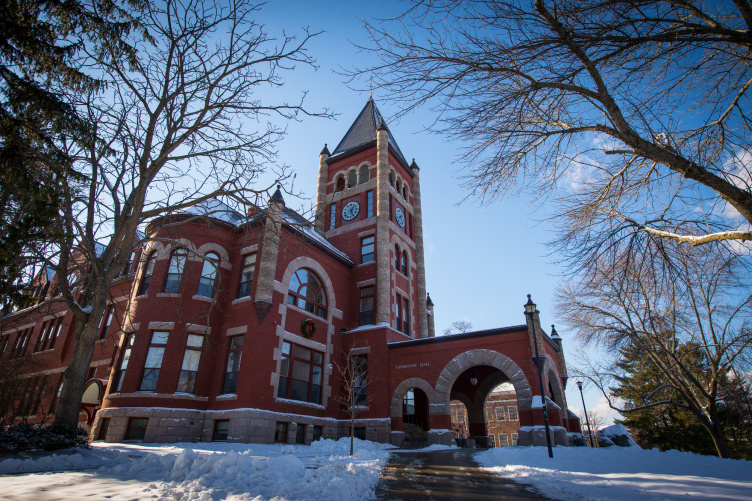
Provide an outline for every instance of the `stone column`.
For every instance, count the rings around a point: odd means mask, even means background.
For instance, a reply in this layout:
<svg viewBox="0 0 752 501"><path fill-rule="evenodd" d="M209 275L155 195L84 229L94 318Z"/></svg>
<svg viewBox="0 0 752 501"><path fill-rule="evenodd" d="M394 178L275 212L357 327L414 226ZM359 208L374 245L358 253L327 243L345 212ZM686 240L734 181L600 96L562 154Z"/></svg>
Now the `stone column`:
<svg viewBox="0 0 752 501"><path fill-rule="evenodd" d="M413 196L413 207L414 239L416 250L417 282L417 295L419 302L427 296L425 274L424 250L422 228L422 213L421 204L419 168L414 159L410 167L415 173L412 186ZM429 333L427 309L423 308L418 308L418 314L419 338L434 337L434 333Z"/></svg>
<svg viewBox="0 0 752 501"><path fill-rule="evenodd" d="M256 277L253 277L257 280L254 304L260 324L262 322L272 305L274 286L282 224L285 205L279 186L271 198L268 206L262 243L262 249Z"/></svg>
<svg viewBox="0 0 752 501"><path fill-rule="evenodd" d="M326 201L326 197L328 178L328 165L326 160L330 155L326 143L319 156L319 164L318 181L316 201L314 228L320 233L324 233L326 226L327 206Z"/></svg>
<svg viewBox="0 0 752 501"><path fill-rule="evenodd" d="M391 267L389 239L389 222L390 218L389 209L388 150L388 131L382 120L377 129L377 198L376 231L375 239L376 251L376 324L382 323L391 324L391 290L390 281Z"/></svg>
<svg viewBox="0 0 752 501"><path fill-rule="evenodd" d="M428 336L429 337L435 337L435 329L434 308L434 304L430 298L430 294L427 294L427 299L426 303L427 309Z"/></svg>
<svg viewBox="0 0 752 501"><path fill-rule="evenodd" d="M529 315L525 314L528 331L529 343L531 358L535 363L535 347L533 335L533 323L535 328L535 335L537 339L538 350L544 380L546 376L545 369L545 361L547 357L543 332L540 324L539 311L536 309L534 314L532 323ZM534 380L534 386L539 386L537 371L531 381L531 387ZM539 388L538 392L539 396L547 394L544 388ZM534 396L536 393L534 390L533 392Z"/></svg>

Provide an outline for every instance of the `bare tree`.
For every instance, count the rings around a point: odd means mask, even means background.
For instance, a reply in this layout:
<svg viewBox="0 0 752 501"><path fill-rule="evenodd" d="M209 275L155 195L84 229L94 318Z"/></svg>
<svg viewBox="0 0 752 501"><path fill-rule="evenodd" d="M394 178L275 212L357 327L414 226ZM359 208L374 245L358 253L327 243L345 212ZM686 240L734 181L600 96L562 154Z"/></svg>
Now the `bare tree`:
<svg viewBox="0 0 752 501"><path fill-rule="evenodd" d="M460 321L456 321L451 324L451 326L446 328L443 333L445 335L449 335L456 331L456 332L463 333L470 332L473 327L471 322L464 320Z"/></svg>
<svg viewBox="0 0 752 501"><path fill-rule="evenodd" d="M106 92L88 95L79 105L96 128L97 143L67 145L77 170L88 178L84 183L69 182L65 190L65 203L57 224L65 231L41 257L57 273L60 297L75 314L76 343L66 373L55 422L75 426L100 319L105 311L111 284L128 260L132 250L148 242L137 231L147 220L180 212L218 197L243 212L267 197L267 190L288 175L284 168L273 172L264 164L274 157L273 145L283 131L270 121L309 114L300 101L289 103L274 93L282 85L281 74L298 64L313 65L305 44L315 35L306 31L298 38L285 35L273 39L256 20L260 7L243 0L223 2L169 0L151 3L139 16L142 38L134 38L135 57L125 58L114 52L85 46L86 57L80 64L106 82ZM205 212L212 213L211 204Z"/></svg>
<svg viewBox="0 0 752 501"><path fill-rule="evenodd" d="M567 322L584 343L605 347L611 356L601 354L584 372L601 390L615 410L626 413L660 405L675 405L686 409L695 415L712 438L719 456L729 457L729 451L719 419L719 404L723 396L722 385L734 368L747 365L752 336L749 323L752 318L752 300L747 283L740 279L739 266L740 258L719 247L710 252L673 243L659 248L636 259L593 262L579 281L562 287L558 294L559 306ZM626 409L613 399L612 392L618 380L625 375L623 361L630 357L648 361L661 374L657 386L643 392L640 403ZM674 253L671 260L663 258L666 253Z"/></svg>
<svg viewBox="0 0 752 501"><path fill-rule="evenodd" d="M560 245L570 252L576 267L640 232L697 245L719 240L744 241L752 239L752 194L750 190L751 132L749 88L752 84L752 7L748 1L656 0L510 0L414 0L410 8L398 19L365 23L373 41L363 49L372 51L381 63L349 72L352 77L370 77L400 103L404 114L423 104L431 105L439 117L432 127L469 145L464 160L470 169L466 181L472 193L484 201L516 193L522 184L538 196L555 198L561 233Z"/></svg>
<svg viewBox="0 0 752 501"><path fill-rule="evenodd" d="M605 423L605 419L596 411L590 410L587 413L587 420L584 412L577 412L581 425L583 425L583 429L588 427L587 426L588 421L590 428L589 433L582 431L588 445L591 447L598 447L598 433Z"/></svg>
<svg viewBox="0 0 752 501"><path fill-rule="evenodd" d="M373 399L373 391L369 394L368 387L375 379L368 375L367 362L367 356L353 354L352 349L343 352L341 362L333 364L340 379L340 391L333 399L340 404L350 419L350 453L352 457L354 450L354 439L355 421L357 416L368 409L368 403Z"/></svg>

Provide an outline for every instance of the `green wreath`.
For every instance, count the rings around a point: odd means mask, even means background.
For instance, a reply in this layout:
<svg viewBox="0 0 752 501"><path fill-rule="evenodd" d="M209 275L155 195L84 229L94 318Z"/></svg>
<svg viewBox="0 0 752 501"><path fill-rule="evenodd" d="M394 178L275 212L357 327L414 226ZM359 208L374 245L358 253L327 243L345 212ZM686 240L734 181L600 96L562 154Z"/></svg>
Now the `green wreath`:
<svg viewBox="0 0 752 501"><path fill-rule="evenodd" d="M311 319L309 318L304 320L301 324L301 332L304 337L309 338L314 337L316 330L316 323Z"/></svg>

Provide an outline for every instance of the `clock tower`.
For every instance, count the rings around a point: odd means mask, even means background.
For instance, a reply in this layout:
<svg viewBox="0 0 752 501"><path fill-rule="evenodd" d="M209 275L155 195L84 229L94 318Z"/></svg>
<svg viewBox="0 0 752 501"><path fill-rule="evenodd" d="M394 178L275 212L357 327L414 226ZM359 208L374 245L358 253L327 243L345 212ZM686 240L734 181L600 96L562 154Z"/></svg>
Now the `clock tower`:
<svg viewBox="0 0 752 501"><path fill-rule="evenodd" d="M409 164L370 97L365 106L332 153L325 146L320 155L315 228L340 249L347 253L354 264L350 307L354 310L347 316L353 320L347 329L388 326L402 335L412 338L433 337L428 327L419 176L420 170L414 160Z"/></svg>

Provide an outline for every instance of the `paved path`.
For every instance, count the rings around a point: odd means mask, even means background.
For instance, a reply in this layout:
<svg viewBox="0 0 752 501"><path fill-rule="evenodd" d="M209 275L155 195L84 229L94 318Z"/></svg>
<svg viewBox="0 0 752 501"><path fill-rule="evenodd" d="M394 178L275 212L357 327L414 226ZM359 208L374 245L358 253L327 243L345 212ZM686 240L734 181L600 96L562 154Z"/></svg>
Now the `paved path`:
<svg viewBox="0 0 752 501"><path fill-rule="evenodd" d="M523 500L527 501L549 499L541 495L531 487L527 487L480 468L473 456L477 451L470 449L451 449L434 451L400 452L391 454L389 461L382 471L381 477L376 489L377 500L406 500L410 501L425 500Z"/></svg>

